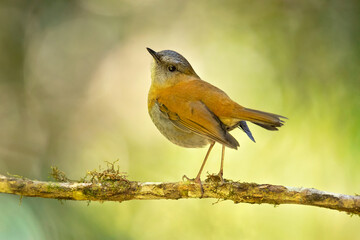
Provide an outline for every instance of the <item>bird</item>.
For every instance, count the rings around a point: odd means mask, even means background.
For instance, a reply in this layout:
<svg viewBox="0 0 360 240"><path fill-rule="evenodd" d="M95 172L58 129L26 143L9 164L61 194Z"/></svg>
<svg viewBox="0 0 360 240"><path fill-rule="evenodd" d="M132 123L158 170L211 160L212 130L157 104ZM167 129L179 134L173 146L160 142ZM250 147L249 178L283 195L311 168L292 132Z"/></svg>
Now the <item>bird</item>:
<svg viewBox="0 0 360 240"><path fill-rule="evenodd" d="M225 92L213 85L203 80L199 77L185 57L175 51L169 50L155 51L147 47L147 50L153 58L151 65L151 84L148 96L148 112L154 124L163 135L174 144L188 148L198 148L210 145L198 173L194 179L190 179L184 175L186 179L194 181L202 186L200 177L210 153L216 142L222 145L221 163L218 175L220 182L224 184L223 171L225 148L237 149L240 146L238 142L229 132L237 128L242 129L253 142L256 142L247 124L249 122L271 131L278 130L284 123L286 117L276 114L261 111L244 107L232 100Z"/></svg>

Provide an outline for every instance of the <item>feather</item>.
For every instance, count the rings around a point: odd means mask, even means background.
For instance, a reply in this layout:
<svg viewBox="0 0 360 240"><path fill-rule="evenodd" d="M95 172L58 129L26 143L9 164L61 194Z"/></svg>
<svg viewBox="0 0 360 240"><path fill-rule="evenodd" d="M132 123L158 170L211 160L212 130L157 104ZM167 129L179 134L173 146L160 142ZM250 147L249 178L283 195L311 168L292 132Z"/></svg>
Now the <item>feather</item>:
<svg viewBox="0 0 360 240"><path fill-rule="evenodd" d="M253 142L256 142L246 122L247 121L240 121L239 127L244 131Z"/></svg>

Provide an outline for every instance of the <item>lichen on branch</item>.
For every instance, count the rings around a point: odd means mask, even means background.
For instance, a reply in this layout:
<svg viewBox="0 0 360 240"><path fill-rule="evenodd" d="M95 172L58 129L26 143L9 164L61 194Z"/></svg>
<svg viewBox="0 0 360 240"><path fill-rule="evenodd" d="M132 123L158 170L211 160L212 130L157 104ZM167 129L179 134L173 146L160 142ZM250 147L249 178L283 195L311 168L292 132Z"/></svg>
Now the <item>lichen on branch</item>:
<svg viewBox="0 0 360 240"><path fill-rule="evenodd" d="M86 176L78 181L74 181L67 178L65 174L57 168L52 168L52 176L59 182L49 182L32 180L17 176L8 176L0 175L0 193L14 194L22 196L74 200L99 201L111 201L144 200L167 199L208 198L230 200L236 203L253 203L261 204L265 203L277 205L284 204L294 204L314 206L342 211L351 214L355 214L360 216L360 196L356 195L355 196L331 193L318 190L311 188L303 188L287 187L279 185L238 182L227 180L222 184L217 176L213 175L209 175L206 180L202 182L203 191L199 184L191 181L169 182L163 182L157 183L132 181L128 180L125 173L121 172L115 167L115 163L108 163L106 169L99 171L95 170L87 172Z"/></svg>

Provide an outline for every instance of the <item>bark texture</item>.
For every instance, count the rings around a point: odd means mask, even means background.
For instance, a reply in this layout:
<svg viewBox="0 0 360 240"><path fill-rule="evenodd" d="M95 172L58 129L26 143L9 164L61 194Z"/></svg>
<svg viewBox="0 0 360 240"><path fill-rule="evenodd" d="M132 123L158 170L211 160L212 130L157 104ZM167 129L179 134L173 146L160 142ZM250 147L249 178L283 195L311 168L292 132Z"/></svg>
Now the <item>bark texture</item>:
<svg viewBox="0 0 360 240"><path fill-rule="evenodd" d="M331 193L318 190L311 188L297 188L278 185L225 181L225 183L220 183L218 177L210 175L202 184L203 188L202 192L200 185L190 181L186 181L166 183L144 182L130 181L123 177L98 179L87 182L72 182L65 178L66 182L50 182L38 181L17 177L9 177L0 175L0 193L14 194L22 196L72 200L103 201L113 201L142 200L171 199L173 200L191 198L211 198L225 200L230 200L236 203L243 203L260 204L265 203L277 205L282 204L294 204L314 206L326 208L345 212L349 214L355 214L360 216L360 196L355 196Z"/></svg>

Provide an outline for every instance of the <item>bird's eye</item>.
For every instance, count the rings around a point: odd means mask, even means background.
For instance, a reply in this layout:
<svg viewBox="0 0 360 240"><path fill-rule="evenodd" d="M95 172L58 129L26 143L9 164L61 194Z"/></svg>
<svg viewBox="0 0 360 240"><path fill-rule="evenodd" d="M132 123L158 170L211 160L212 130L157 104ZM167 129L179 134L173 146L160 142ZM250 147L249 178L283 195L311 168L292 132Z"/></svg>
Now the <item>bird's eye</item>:
<svg viewBox="0 0 360 240"><path fill-rule="evenodd" d="M172 65L170 65L169 67L168 65L168 69L170 72L174 72L176 69L176 67Z"/></svg>

